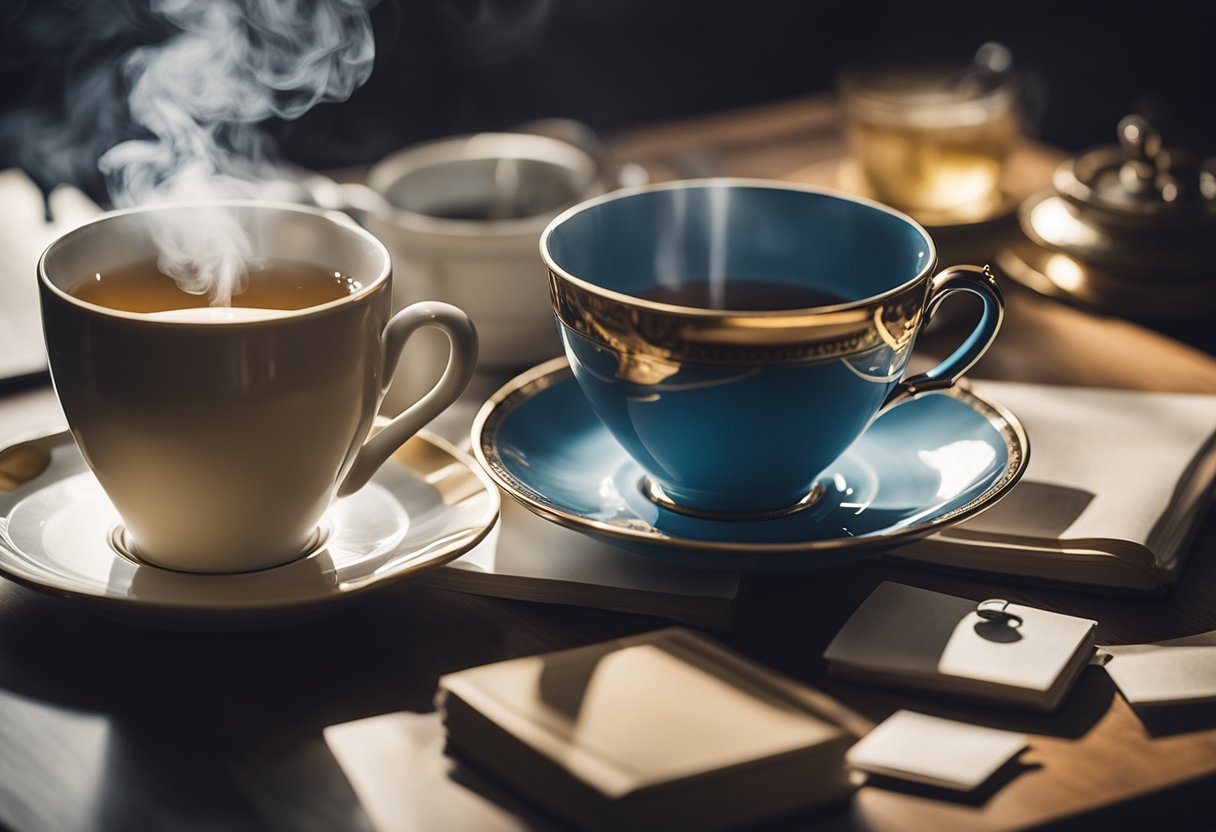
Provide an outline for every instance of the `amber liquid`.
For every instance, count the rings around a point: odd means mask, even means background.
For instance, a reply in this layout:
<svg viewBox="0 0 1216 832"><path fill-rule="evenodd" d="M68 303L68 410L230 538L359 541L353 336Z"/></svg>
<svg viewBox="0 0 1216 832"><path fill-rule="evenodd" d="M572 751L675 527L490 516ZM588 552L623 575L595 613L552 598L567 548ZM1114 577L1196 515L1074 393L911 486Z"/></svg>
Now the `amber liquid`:
<svg viewBox="0 0 1216 832"><path fill-rule="evenodd" d="M869 119L862 113L854 118L849 129L850 143L869 184L880 199L896 207L909 210L942 211L983 204L996 196L1017 129L1015 114L1008 110L985 115L969 123L954 123L947 117L936 120L929 114L921 113L921 119L902 123L887 119Z"/></svg>
<svg viewBox="0 0 1216 832"><path fill-rule="evenodd" d="M930 214L936 212L951 213L991 207L998 200L1005 165L1018 131L1018 117L1011 77L975 66L912 65L899 69L874 69L846 75L844 98L850 148L869 187L879 199L898 208Z"/></svg>
<svg viewBox="0 0 1216 832"><path fill-rule="evenodd" d="M673 287L655 287L639 293L639 297L657 302L695 308L750 311L790 310L826 306L847 302L848 298L810 287L773 281L752 281L725 279L720 281L705 280L685 282Z"/></svg>
<svg viewBox="0 0 1216 832"><path fill-rule="evenodd" d="M277 310L297 310L330 302L352 294L362 288L362 284L346 275L313 265L281 260L259 260L248 267L246 288L232 297L232 307ZM132 265L86 276L71 287L70 294L83 301L113 309L137 313L152 313L210 307L209 296L192 294L182 290L173 278L160 271L154 259Z"/></svg>

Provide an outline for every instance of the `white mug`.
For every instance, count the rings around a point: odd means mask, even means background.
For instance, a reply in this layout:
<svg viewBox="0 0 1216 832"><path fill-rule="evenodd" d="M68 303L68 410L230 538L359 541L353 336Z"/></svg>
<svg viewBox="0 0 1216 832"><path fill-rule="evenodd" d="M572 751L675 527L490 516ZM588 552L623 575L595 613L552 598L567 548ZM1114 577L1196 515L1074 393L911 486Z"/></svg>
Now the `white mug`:
<svg viewBox="0 0 1216 832"><path fill-rule="evenodd" d="M526 367L562 352L549 302L547 279L537 246L542 229L562 210L606 189L598 161L587 152L567 142L544 136L518 133L485 133L428 142L402 150L377 163L368 174L367 186L381 198L354 210L360 221L390 248L396 273L395 302L400 307L424 298L446 301L466 310L477 322L481 345L480 366L500 370ZM410 365L421 368L418 375L395 387L389 399L390 410L416 397L442 367L443 344L426 332L410 345Z"/></svg>
<svg viewBox="0 0 1216 832"><path fill-rule="evenodd" d="M217 206L168 206L112 212L65 235L49 246L38 265L44 331L54 386L80 450L124 522L127 547L150 564L193 572L232 572L267 568L298 558L318 536L318 524L332 500L359 489L402 443L454 401L468 383L476 363L477 335L466 314L449 304L422 301L392 315L390 257L382 243L341 213L272 203L225 202L248 233L256 256L311 264L355 278L363 287L339 300L262 317L204 322L149 316L81 301L69 291L83 276L118 269L157 257L148 226L169 212L212 210ZM441 329L452 344L446 371L431 391L369 440L372 423L407 341L422 326Z"/></svg>

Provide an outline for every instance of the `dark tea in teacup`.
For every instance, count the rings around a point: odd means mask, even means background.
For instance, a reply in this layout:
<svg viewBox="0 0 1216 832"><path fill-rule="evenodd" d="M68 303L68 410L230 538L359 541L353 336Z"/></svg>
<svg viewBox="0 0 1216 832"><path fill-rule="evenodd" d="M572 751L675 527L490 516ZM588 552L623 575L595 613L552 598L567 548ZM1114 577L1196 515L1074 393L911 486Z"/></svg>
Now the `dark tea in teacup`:
<svg viewBox="0 0 1216 832"><path fill-rule="evenodd" d="M754 311L807 309L835 305L849 300L842 295L796 284L773 281L744 281L724 279L691 281L668 286L659 286L638 293L639 298L671 305L718 310Z"/></svg>

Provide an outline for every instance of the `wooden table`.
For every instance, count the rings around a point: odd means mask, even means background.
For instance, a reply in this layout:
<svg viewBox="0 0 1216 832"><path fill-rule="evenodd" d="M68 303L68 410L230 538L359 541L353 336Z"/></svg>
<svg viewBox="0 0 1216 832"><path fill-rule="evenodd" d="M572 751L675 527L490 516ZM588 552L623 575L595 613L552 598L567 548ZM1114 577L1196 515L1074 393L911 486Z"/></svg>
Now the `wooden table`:
<svg viewBox="0 0 1216 832"><path fill-rule="evenodd" d="M0 581L0 824L25 832L71 829L365 829L369 825L319 736L326 725L394 711L416 711L424 739L415 769L397 772L407 795L401 828L518 828L519 820L545 825L527 806L442 757L431 700L439 674L464 667L643 631L662 625L658 619L457 595L407 582L328 619L287 629L237 634L177 633L138 629L92 617L73 605ZM1023 731L1032 735L1020 769L968 802L915 790L865 786L849 804L782 821L772 828L863 829L996 829L1056 823L1133 828L1204 817L1213 822L1210 791L1216 784L1216 717L1207 712L1179 714L1172 722L1144 723L1125 703L1103 672L1088 669L1063 710L1050 716L1026 716L827 681L820 655L829 638L879 581L894 580L975 598L994 596L1096 618L1100 643L1123 643L1176 637L1216 628L1216 516L1203 527L1177 589L1166 598L1125 599L943 575L877 560L807 574L748 579L727 642L755 658L833 694L877 721L900 706ZM1007 326L976 377L1168 391L1216 392L1216 360L1128 323L1090 316L1010 287ZM619 156L646 164L656 178L721 173L807 181L841 152L831 102L810 99L637 131L612 142ZM37 389L0 398L0 433L54 410L48 390ZM1020 158L1045 176L1056 156L1028 144ZM926 343L929 353L947 350L949 332Z"/></svg>

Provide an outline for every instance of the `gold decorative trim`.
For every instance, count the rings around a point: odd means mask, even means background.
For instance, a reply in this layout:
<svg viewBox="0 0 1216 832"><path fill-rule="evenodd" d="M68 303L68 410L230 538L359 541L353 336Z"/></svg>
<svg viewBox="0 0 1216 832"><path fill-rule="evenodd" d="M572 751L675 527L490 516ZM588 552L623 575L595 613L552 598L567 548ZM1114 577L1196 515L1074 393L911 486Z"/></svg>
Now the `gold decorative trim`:
<svg viewBox="0 0 1216 832"><path fill-rule="evenodd" d="M43 473L51 463L50 453L43 448L31 443L23 443L0 450L0 490L12 492Z"/></svg>
<svg viewBox="0 0 1216 832"><path fill-rule="evenodd" d="M929 282L926 278L903 288L900 292L863 303L813 309L753 313L709 310L688 310L595 292L570 281L550 269L550 284L556 317L572 331L621 355L623 364L656 364L674 369L664 375L647 366L647 371L661 378L633 380L651 384L673 374L684 364L721 366L791 364L808 363L856 355L884 345L898 352L909 348L922 319Z"/></svg>
<svg viewBox="0 0 1216 832"><path fill-rule="evenodd" d="M495 483L524 505L531 508L528 502L517 496L517 492L525 493L532 502L545 506L554 513L550 520L564 515L556 504L509 473L493 441L504 419L522 402L565 380L573 378L573 371L565 357L559 357L542 363L511 380L488 399L475 418L471 433L471 449L476 460ZM503 484L509 480L511 485ZM563 525L569 524L557 520Z"/></svg>
<svg viewBox="0 0 1216 832"><path fill-rule="evenodd" d="M555 217L541 235L539 251L549 272L555 311L564 325L595 342L619 352L622 378L650 384L675 374L683 364L790 364L826 360L861 353L884 343L900 348L911 340L921 320L931 274L938 259L935 244L925 228L910 217L876 201L829 189L756 178L721 177L670 182L621 189L585 201ZM550 237L571 218L605 204L661 191L710 188L742 188L796 192L858 204L905 222L919 234L925 247L915 274L902 283L872 297L816 309L769 311L712 310L686 307L630 296L592 283L566 271L550 252Z"/></svg>

